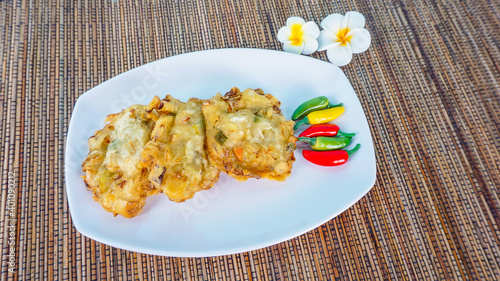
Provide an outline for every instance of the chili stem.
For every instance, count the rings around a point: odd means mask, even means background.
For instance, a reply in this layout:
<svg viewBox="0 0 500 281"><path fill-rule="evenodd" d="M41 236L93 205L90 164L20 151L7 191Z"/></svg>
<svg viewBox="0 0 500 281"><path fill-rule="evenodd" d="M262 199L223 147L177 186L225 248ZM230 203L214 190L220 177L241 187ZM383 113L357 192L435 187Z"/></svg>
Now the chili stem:
<svg viewBox="0 0 500 281"><path fill-rule="evenodd" d="M345 150L347 153L349 157L360 148L361 145L358 143L355 147L350 150Z"/></svg>
<svg viewBox="0 0 500 281"><path fill-rule="evenodd" d="M311 138L307 137L300 137L299 136L298 141L301 141L309 143L311 146L315 144L316 140L316 139Z"/></svg>
<svg viewBox="0 0 500 281"><path fill-rule="evenodd" d="M325 109L336 107L343 106L343 103L335 104L333 104L329 103L327 107Z"/></svg>
<svg viewBox="0 0 500 281"><path fill-rule="evenodd" d="M308 120L307 116L302 119L296 122L296 124L294 126L294 130L297 130L300 126L306 124L304 125L308 125L310 124L309 122L309 118Z"/></svg>
<svg viewBox="0 0 500 281"><path fill-rule="evenodd" d="M338 136L353 137L357 134L353 133L345 133L339 130L337 133L337 137Z"/></svg>

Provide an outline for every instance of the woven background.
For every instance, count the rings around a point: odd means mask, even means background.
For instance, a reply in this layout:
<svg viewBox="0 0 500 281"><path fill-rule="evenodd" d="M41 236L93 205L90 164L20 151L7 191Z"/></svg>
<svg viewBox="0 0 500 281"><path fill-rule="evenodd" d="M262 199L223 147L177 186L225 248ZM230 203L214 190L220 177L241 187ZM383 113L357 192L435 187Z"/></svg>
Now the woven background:
<svg viewBox="0 0 500 281"><path fill-rule="evenodd" d="M485 0L443 1L403 0L297 1L231 0L153 1L123 0L37 1L0 1L0 114L1 174L0 235L2 280L67 279L121 279L324 280L347 279L358 280L407 279L500 280L500 131L500 2ZM148 62L178 54L215 48L244 47L282 50L275 34L289 16L299 16L318 23L330 13L343 13L355 9L366 16L368 29L372 35L372 45L367 52L355 56L350 64L342 68L353 85L365 111L374 139L377 161L377 182L371 191L352 207L334 219L303 235L271 247L240 254L208 258L171 258L129 252L98 243L79 234L73 226L66 201L64 171L64 144L73 106L81 94L112 77ZM8 187L9 173L15 173L16 197L14 240L9 240ZM15 242L15 273L9 272L9 241ZM325 52L312 55L326 61Z"/></svg>

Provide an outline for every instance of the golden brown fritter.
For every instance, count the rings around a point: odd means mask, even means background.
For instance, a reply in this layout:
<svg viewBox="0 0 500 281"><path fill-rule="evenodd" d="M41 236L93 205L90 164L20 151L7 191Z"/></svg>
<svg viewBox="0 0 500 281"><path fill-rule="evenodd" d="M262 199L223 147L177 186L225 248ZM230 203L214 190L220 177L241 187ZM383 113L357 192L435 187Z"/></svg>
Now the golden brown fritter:
<svg viewBox="0 0 500 281"><path fill-rule="evenodd" d="M119 214L128 218L136 216L141 213L147 197L155 192L154 188L147 182L146 170L141 167L141 153L150 138L153 122L146 120L145 106L139 105L133 105L119 113L109 115L106 120L108 122L103 129L96 131L94 136L89 138L89 153L82 165L85 174L84 179L89 190L94 193L94 198L105 210L112 212L115 216Z"/></svg>
<svg viewBox="0 0 500 281"><path fill-rule="evenodd" d="M170 96L163 99L156 97L146 106L134 105L116 114L108 115L105 126L89 139L90 152L82 164L87 186L94 194L94 198L106 211L129 218L136 216L141 213L147 197L158 192L164 192L172 201L181 202L193 197L196 192L210 188L217 182L221 169L241 182L251 177L283 180L290 174L294 157L295 143L297 139L294 134L292 121L286 121L279 109L280 103L275 97L260 90L248 89L241 93L238 88L234 88L224 96L218 95L206 101L193 98L184 103Z"/></svg>
<svg viewBox="0 0 500 281"><path fill-rule="evenodd" d="M211 163L239 181L243 181L251 177L256 178L266 178L276 180L285 180L291 171L294 158L295 143L297 139L294 135L293 121L286 121L279 108L280 104L277 98L269 94L265 94L259 89L248 89L242 92L237 88L233 88L222 97L220 93L204 103L202 109L206 122L206 138L208 155Z"/></svg>
<svg viewBox="0 0 500 281"><path fill-rule="evenodd" d="M205 148L205 126L201 108L202 101L197 99L190 99L186 104L168 95L163 101L156 97L148 106L150 118L157 119L151 137L142 154L143 165L148 168L149 174L148 178L152 185L165 194L174 202L181 202L194 196L196 192L211 188L218 180L220 171L208 161Z"/></svg>

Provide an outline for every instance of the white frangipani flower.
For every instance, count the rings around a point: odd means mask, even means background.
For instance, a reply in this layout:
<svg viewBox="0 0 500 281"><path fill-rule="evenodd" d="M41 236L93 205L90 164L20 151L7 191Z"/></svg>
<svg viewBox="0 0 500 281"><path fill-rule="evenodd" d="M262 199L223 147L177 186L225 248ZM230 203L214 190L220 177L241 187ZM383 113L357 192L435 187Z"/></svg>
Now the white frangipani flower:
<svg viewBox="0 0 500 281"><path fill-rule="evenodd" d="M330 62L339 66L343 66L349 63L352 58L352 54L360 53L367 50L371 42L371 37L369 32L364 28L365 22L365 18L360 12L350 11L344 16L340 14L332 14L328 16L321 22L321 26L324 30L321 31L318 39L319 46L318 51L327 50L327 56Z"/></svg>
<svg viewBox="0 0 500 281"><path fill-rule="evenodd" d="M282 27L278 32L278 40L284 44L284 50L288 52L307 55L311 54L317 50L318 44L316 39L320 33L318 26L312 21L307 22L303 19L299 17L289 17L286 22L286 26Z"/></svg>

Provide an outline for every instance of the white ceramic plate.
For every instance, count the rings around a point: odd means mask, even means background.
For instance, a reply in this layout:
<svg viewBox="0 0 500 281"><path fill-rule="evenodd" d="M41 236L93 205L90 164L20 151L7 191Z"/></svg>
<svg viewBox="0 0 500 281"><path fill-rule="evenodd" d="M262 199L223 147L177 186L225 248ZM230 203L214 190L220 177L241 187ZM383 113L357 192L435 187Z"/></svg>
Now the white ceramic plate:
<svg viewBox="0 0 500 281"><path fill-rule="evenodd" d="M65 164L67 196L74 225L79 232L88 237L111 246L133 251L164 256L193 257L213 256L238 253L266 247L292 238L315 228L333 218L351 206L369 191L376 181L376 168L374 150L370 131L361 105L351 85L341 70L332 64L308 57L276 51L252 49L221 49L184 54L164 59L136 68L111 79L83 94L77 101L72 115L67 138ZM132 219L118 218L103 210L86 189L82 176L81 164L88 151L87 140L95 131L103 126L106 115L117 112L133 103L147 104L154 95L162 97L168 93L185 102L191 97L209 98L218 92L225 93L235 85L242 90L249 88L259 88L276 96L282 102L281 110L288 119L299 104L311 98L322 95L327 96L332 103L342 102L346 108L346 112L334 122L345 132L357 133L348 149L360 142L362 146L344 165L335 167L322 167L311 164L302 157L301 150L307 146L299 145L291 176L284 182L251 179L245 182L237 182L221 172L221 178L212 189L197 193L194 198L182 203L173 203L163 194L149 197L142 214Z"/></svg>

